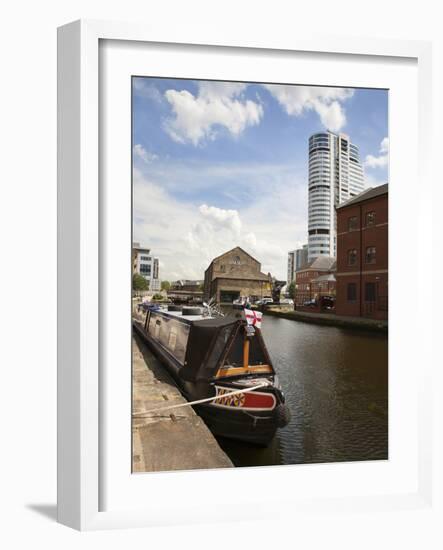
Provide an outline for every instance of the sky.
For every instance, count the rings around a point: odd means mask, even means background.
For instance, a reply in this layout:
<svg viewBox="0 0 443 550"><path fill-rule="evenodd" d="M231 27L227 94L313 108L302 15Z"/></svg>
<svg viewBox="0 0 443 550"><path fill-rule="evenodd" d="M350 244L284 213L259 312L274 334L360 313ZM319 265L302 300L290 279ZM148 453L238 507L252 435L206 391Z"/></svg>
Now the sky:
<svg viewBox="0 0 443 550"><path fill-rule="evenodd" d="M308 137L314 133L327 129L348 134L352 143L358 145L364 169L366 188L388 182L388 94L387 90L338 88L132 77L133 103L133 238L159 258L161 280L203 279L204 272L213 258L238 245L260 261L265 272L285 281L287 270L287 252L307 243L308 181Z"/></svg>

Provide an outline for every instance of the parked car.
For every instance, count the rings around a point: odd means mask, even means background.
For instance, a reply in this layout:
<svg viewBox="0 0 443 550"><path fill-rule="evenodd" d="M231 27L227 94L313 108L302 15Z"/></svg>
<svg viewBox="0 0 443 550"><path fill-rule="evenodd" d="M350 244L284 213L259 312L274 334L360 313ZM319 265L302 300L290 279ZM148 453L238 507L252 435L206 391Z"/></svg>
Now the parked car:
<svg viewBox="0 0 443 550"><path fill-rule="evenodd" d="M259 306L262 305L272 304L273 302L272 298L264 298L262 299L257 301L255 304Z"/></svg>
<svg viewBox="0 0 443 550"><path fill-rule="evenodd" d="M332 296L321 296L320 299L320 306L322 309L331 310L335 308L335 298Z"/></svg>
<svg viewBox="0 0 443 550"><path fill-rule="evenodd" d="M313 307L317 306L317 302L315 298L309 300L306 300L304 303L303 301L303 306L306 307Z"/></svg>
<svg viewBox="0 0 443 550"><path fill-rule="evenodd" d="M280 300L280 304L283 304L294 305L294 300L289 298L284 298Z"/></svg>

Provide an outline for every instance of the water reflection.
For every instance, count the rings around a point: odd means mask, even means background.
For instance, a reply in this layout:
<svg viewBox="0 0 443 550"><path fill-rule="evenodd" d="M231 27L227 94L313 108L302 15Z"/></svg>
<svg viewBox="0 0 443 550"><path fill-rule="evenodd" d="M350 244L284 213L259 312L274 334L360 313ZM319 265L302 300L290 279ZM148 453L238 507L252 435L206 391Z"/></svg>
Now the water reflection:
<svg viewBox="0 0 443 550"><path fill-rule="evenodd" d="M262 332L292 413L291 422L283 429L279 430L278 435L268 448L260 449L236 442L219 439L220 443L236 465L241 466L308 463L384 459L388 458L388 342L385 336L270 317L265 317L262 328Z"/></svg>

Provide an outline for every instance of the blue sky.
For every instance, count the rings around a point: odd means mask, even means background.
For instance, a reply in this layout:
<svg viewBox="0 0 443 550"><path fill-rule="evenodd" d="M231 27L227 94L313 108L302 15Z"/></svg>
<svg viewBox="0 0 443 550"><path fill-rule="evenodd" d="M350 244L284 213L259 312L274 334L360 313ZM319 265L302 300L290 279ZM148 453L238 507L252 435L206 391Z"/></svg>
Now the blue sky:
<svg viewBox="0 0 443 550"><path fill-rule="evenodd" d="M160 261L161 279L200 278L212 258L236 245L242 246L262 263L262 270L281 278L286 276L287 252L306 242L307 224L307 143L310 135L325 128L346 133L359 148L368 187L387 182L388 158L388 92L379 90L232 83L133 77L133 107L134 239L151 248Z"/></svg>

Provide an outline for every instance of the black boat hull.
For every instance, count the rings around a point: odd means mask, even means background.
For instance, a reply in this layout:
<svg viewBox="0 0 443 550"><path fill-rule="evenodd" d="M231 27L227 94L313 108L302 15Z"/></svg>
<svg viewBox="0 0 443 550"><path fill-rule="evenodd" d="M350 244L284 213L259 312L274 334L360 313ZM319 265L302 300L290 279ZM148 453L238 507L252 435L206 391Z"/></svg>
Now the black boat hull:
<svg viewBox="0 0 443 550"><path fill-rule="evenodd" d="M243 441L254 445L267 446L275 436L278 426L277 418L273 411L267 412L254 412L237 410L219 409L212 405L201 405L194 407L214 435L231 439Z"/></svg>
<svg viewBox="0 0 443 550"><path fill-rule="evenodd" d="M283 393L273 386L259 390L274 395L276 405L273 409L261 410L242 409L238 407L217 406L217 402L213 402L197 405L193 407L214 435L242 441L256 445L265 446L269 444L274 437L278 428L287 424L289 412L283 401ZM215 391L214 383L193 383L182 379L179 373L181 367L161 345L145 331L144 327L141 323L133 322L135 332L139 335L166 368L187 400L191 402L197 400L215 396ZM220 381L217 385L223 387L230 392L241 389L235 382Z"/></svg>

